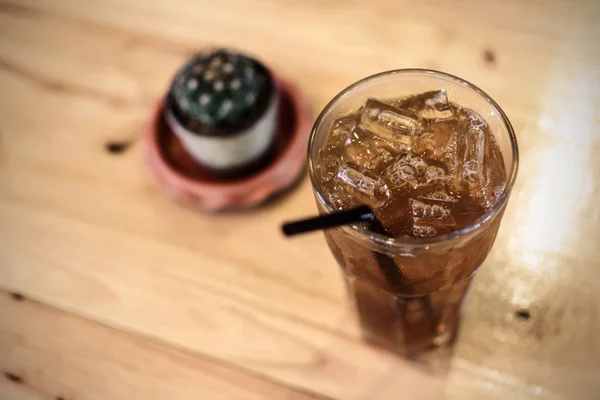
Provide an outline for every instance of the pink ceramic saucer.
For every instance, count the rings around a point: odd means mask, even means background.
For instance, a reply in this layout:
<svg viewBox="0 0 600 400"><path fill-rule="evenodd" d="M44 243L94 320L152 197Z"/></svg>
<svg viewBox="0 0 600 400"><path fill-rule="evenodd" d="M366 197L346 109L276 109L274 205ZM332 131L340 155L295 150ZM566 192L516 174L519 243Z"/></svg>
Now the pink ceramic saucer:
<svg viewBox="0 0 600 400"><path fill-rule="evenodd" d="M308 140L312 126L313 120L307 100L297 86L276 75L276 80L281 99L278 120L278 129L270 161L267 165L246 177L234 180L224 180L214 176L202 166L195 162L186 151L177 137L171 130L163 117L164 97L157 101L153 114L143 133L142 140L142 149L145 161L165 193L175 201L207 211L212 211L255 207L277 193L284 190L293 184L305 169Z"/></svg>

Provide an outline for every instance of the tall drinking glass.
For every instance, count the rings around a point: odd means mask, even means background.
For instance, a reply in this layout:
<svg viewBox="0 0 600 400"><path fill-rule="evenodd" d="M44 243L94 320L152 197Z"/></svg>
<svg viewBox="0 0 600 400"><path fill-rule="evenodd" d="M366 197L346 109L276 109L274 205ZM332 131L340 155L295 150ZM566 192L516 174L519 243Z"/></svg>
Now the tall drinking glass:
<svg viewBox="0 0 600 400"><path fill-rule="evenodd" d="M339 227L325 231L325 239L344 274L349 295L356 308L365 340L406 355L414 355L426 349L448 343L454 337L459 321L460 307L468 292L473 276L486 258L493 244L516 177L518 166L518 150L516 138L510 122L498 104L479 88L460 78L438 71L414 69L383 72L363 79L344 90L331 100L321 113L313 128L308 150L309 172L318 208L321 213L328 213L336 210L324 190L324 177L320 176L320 151L335 120L359 109L368 98L382 99L397 98L445 88L450 102L479 113L488 124L501 151L507 180L494 205L472 224L440 236L429 238L391 238L375 233L357 225Z"/></svg>

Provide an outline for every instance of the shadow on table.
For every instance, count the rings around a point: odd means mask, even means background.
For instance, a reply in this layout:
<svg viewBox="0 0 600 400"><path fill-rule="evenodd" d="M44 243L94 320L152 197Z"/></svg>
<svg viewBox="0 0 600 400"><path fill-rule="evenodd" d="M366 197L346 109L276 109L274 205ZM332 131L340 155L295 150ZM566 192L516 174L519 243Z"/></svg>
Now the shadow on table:
<svg viewBox="0 0 600 400"><path fill-rule="evenodd" d="M324 369L336 369L336 375L325 373L322 379L330 379L332 385L343 385L352 389L352 399L365 400L382 400L403 398L428 400L444 398L446 383L453 357L454 347L436 348L411 359L406 358L387 349L369 344L362 339L354 309L349 304L338 319L337 328L321 345L318 357L325 364Z"/></svg>

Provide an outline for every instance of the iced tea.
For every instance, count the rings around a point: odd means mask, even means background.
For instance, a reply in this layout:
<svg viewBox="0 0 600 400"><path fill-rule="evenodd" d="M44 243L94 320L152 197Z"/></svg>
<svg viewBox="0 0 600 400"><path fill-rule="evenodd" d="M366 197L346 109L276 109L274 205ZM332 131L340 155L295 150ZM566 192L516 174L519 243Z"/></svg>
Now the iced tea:
<svg viewBox="0 0 600 400"><path fill-rule="evenodd" d="M365 338L369 341L408 354L414 354L428 347L448 342L456 331L460 306L469 288L472 276L485 259L494 241L501 216L489 217L490 212L506 191L509 176L503 154L490 125L479 113L450 99L445 87L403 96L369 97L358 107L331 121L314 162L313 178L318 180L319 198L332 209L344 210L362 204L371 206L389 234L399 243L392 252L383 240L364 246L357 238L361 228L352 234L342 229L332 229L325 232L326 239L336 259L345 273L348 290L355 303ZM327 206L320 204L323 212Z"/></svg>

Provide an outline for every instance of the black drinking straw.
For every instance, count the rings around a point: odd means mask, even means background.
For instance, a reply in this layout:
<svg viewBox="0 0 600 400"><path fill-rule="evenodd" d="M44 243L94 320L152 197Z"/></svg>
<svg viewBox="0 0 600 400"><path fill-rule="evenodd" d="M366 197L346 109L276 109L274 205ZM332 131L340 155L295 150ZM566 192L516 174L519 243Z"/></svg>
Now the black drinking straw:
<svg viewBox="0 0 600 400"><path fill-rule="evenodd" d="M360 206L349 210L331 213L292 222L285 223L282 228L285 235L290 236L314 231L321 230L354 223L366 222L373 231L384 235L389 236L380 222L375 216L371 208L367 206Z"/></svg>
<svg viewBox="0 0 600 400"><path fill-rule="evenodd" d="M381 223L377 218L371 208L367 206L360 206L353 209L326 214L297 221L284 223L282 228L284 235L289 236L351 224L365 222L372 231L389 237L390 236ZM372 251L376 261L390 288L395 291L399 290L402 282L401 273L398 267L395 263L392 257L377 251Z"/></svg>

